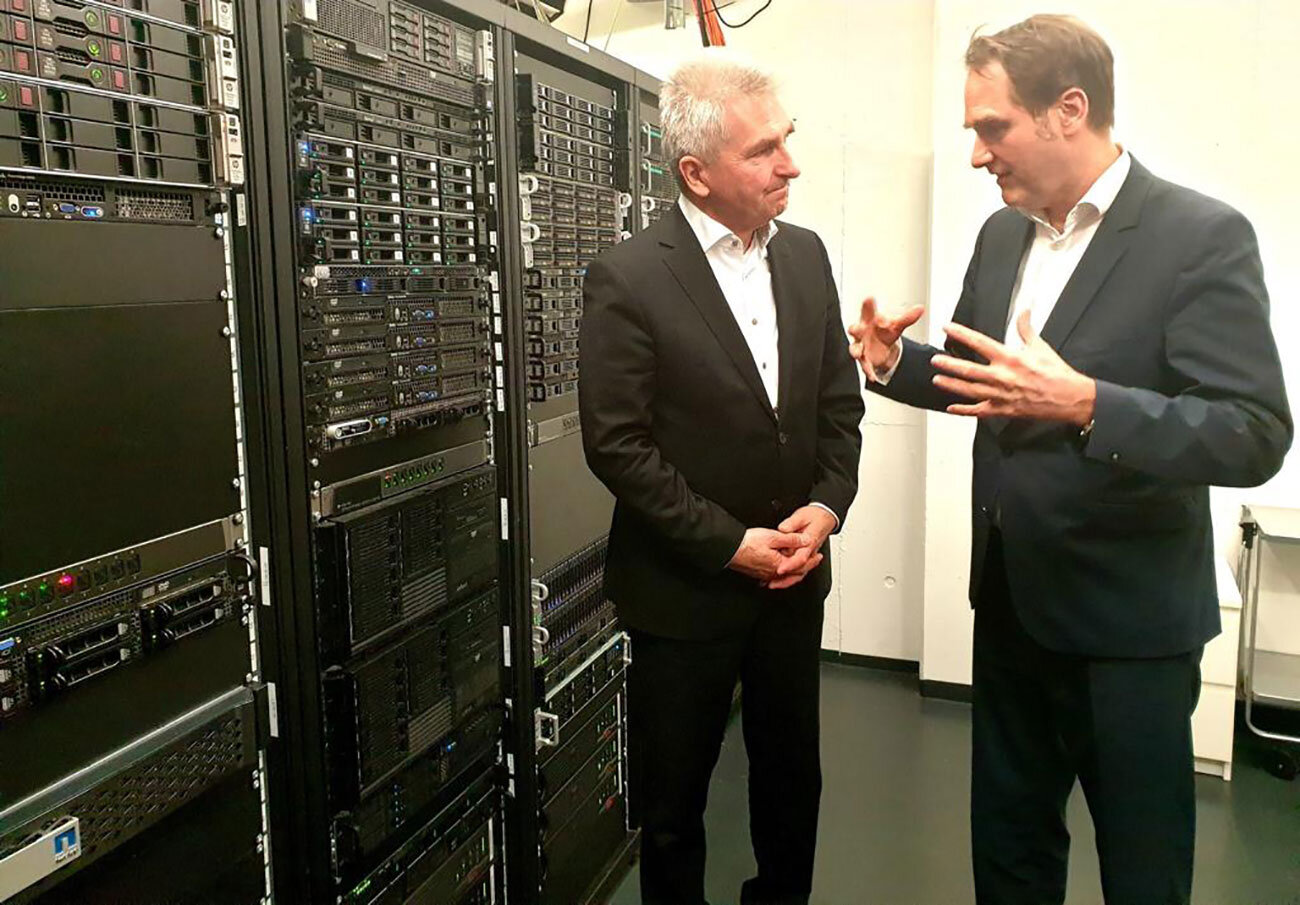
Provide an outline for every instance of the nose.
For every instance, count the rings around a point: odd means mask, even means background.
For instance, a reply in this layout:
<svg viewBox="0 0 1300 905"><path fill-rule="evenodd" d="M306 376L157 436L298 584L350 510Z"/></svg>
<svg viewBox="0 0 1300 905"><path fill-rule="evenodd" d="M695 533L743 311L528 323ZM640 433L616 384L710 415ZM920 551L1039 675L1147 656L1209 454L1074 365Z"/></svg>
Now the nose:
<svg viewBox="0 0 1300 905"><path fill-rule="evenodd" d="M801 171L794 161L792 156L787 149L783 147L779 156L776 169L777 174L786 179L791 180L796 178L800 175Z"/></svg>
<svg viewBox="0 0 1300 905"><path fill-rule="evenodd" d="M985 167L992 161L993 156L983 141L977 137L974 141L971 159L971 166L976 169Z"/></svg>

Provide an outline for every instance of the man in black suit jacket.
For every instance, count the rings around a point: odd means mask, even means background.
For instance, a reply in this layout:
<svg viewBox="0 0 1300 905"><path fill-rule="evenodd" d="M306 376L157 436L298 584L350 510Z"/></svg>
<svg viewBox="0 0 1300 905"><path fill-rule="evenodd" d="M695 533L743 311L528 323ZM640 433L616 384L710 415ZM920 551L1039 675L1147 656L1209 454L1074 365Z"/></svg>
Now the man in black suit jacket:
<svg viewBox="0 0 1300 905"><path fill-rule="evenodd" d="M644 233L604 253L587 271L580 343L580 409L587 462L617 499L609 540L605 587L633 638L628 697L633 790L642 818L641 886L644 905L700 905L704 900L704 813L709 779L718 756L736 682L742 682L743 727L750 766L751 834L759 873L742 887L742 903L806 905L810 891L821 780L818 747L818 666L823 606L832 579L826 538L840 526L855 495L863 403L826 252L815 233L773 219L785 209L789 181L799 175L785 144L793 128L765 76L744 66L716 60L682 66L663 87L660 100L666 157L674 161L683 195L678 207Z"/></svg>
<svg viewBox="0 0 1300 905"><path fill-rule="evenodd" d="M1190 897L1195 819L1190 717L1198 697L1201 648L1219 632L1208 485L1258 485L1279 469L1292 432L1255 236L1246 218L1221 202L1158 179L1112 142L1113 84L1111 53L1100 37L1073 18L1036 16L993 36L973 38L967 54L966 125L976 133L972 164L997 176L1007 207L990 217L978 236L944 352L898 337L921 310L890 319L864 303L862 320L849 330L872 390L904 402L979 418L973 453L971 600L975 606L972 819L974 871L979 903L1043 905L1064 900L1069 839L1063 809L1076 778L1082 783L1096 828L1103 887L1108 905L1187 903Z"/></svg>

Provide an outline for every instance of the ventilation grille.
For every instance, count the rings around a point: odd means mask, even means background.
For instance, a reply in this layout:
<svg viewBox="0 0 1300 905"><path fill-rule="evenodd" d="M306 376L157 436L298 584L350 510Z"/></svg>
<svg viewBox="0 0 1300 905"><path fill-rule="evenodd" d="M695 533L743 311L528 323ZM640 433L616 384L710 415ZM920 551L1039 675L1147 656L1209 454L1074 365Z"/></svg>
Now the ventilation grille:
<svg viewBox="0 0 1300 905"><path fill-rule="evenodd" d="M156 755L130 768L62 806L60 813L79 817L84 856L100 854L163 818L213 785L234 770L252 764L252 751L244 714L238 711L215 720ZM22 836L14 835L3 842L21 840ZM7 848L0 843L0 853Z"/></svg>
<svg viewBox="0 0 1300 905"><path fill-rule="evenodd" d="M182 193L138 190L118 190L116 194L116 213L119 218L137 220L156 220L190 222L194 220L194 201L193 196Z"/></svg>
<svg viewBox="0 0 1300 905"><path fill-rule="evenodd" d="M0 178L0 190L33 191L41 192L48 200L72 202L82 204L103 204L105 197L103 188L97 185L46 180L32 180L9 178Z"/></svg>
<svg viewBox="0 0 1300 905"><path fill-rule="evenodd" d="M428 69L422 69L418 66L400 63L393 60L356 62L343 45L314 36L312 56L322 67L335 69L363 79L385 82L429 97L446 100L469 107L475 106L474 89L466 82L449 78L435 79Z"/></svg>
<svg viewBox="0 0 1300 905"><path fill-rule="evenodd" d="M322 0L319 4L319 25L321 29L353 42L360 47L385 52L388 48L387 23L383 13L348 0ZM387 7L386 1L382 6Z"/></svg>

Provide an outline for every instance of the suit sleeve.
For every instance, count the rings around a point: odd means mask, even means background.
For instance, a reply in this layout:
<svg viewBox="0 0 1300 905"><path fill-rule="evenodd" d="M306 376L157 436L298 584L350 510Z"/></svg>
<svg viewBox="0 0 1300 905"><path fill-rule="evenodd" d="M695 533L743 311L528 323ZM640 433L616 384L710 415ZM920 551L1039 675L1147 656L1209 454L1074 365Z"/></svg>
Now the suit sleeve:
<svg viewBox="0 0 1300 905"><path fill-rule="evenodd" d="M849 353L847 339L843 324L839 298L825 248L820 239L816 237L823 268L827 309L818 403L817 475L809 499L831 509L838 521L837 532L843 524L857 491L858 469L861 446L860 426L865 410L857 376L858 368Z"/></svg>
<svg viewBox="0 0 1300 905"><path fill-rule="evenodd" d="M1269 325L1268 302L1256 237L1248 220L1236 211L1226 209L1205 221L1198 240L1189 243L1187 262L1175 282L1165 326L1165 364L1185 388L1173 395L1098 381L1094 426L1085 454L1175 481L1226 486L1253 486L1264 482L1279 469L1294 435L1277 348Z"/></svg>
<svg viewBox="0 0 1300 905"><path fill-rule="evenodd" d="M968 403L968 400L938 388L933 384L933 377L939 372L931 363L932 358L941 352L960 357L972 358L974 354L964 347L950 342L944 350L903 337L902 355L888 385L866 381L866 388L878 394L904 404L936 411L945 411L952 404ZM984 235L988 227L988 221L978 235L973 253L963 280L962 292L953 315L953 322L973 328L974 312L976 301L975 287Z"/></svg>
<svg viewBox="0 0 1300 905"><path fill-rule="evenodd" d="M664 459L652 435L652 417L657 365L653 337L635 299L620 275L599 259L589 266L584 282L584 306L579 345L579 406L585 456L590 469L618 500L654 530L678 555L704 571L722 571L738 549L747 527L719 505L695 492L674 465Z"/></svg>

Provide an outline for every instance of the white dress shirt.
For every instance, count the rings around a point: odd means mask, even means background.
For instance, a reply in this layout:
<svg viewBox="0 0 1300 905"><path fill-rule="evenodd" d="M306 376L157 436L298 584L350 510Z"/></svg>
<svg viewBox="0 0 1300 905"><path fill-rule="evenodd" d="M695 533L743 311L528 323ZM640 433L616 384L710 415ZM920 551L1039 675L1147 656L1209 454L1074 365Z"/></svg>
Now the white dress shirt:
<svg viewBox="0 0 1300 905"><path fill-rule="evenodd" d="M1035 235L1022 259L1012 293L1005 342L1012 349L1024 348L1016 324L1023 311L1029 309L1034 334L1040 334L1059 298L1090 244L1103 218L1113 203L1130 170L1131 157L1127 151L1121 151L1120 155L1097 179L1067 216L1062 229L1058 231L1038 212L1020 211L1035 223Z"/></svg>
<svg viewBox="0 0 1300 905"><path fill-rule="evenodd" d="M779 229L775 220L756 231L749 246L728 228L701 210L683 195L679 195L678 204L688 224L696 237L750 351L773 411L778 410L779 362L779 338L775 301L768 256L768 244ZM828 506L815 501L810 503L832 514L838 529L840 519Z"/></svg>
<svg viewBox="0 0 1300 905"><path fill-rule="evenodd" d="M779 359L776 308L768 259L768 244L779 228L774 220L764 228L756 231L749 247L727 227L706 214L682 194L678 202L684 216L699 242L712 271L750 350L772 408L778 409L778 387Z"/></svg>
<svg viewBox="0 0 1300 905"><path fill-rule="evenodd" d="M1019 210L1035 224L1035 236L1022 258L1012 293L1004 339L1007 346L1014 349L1024 348L1016 325L1022 311L1029 310L1034 334L1040 334L1061 295L1129 174L1132 156L1122 148L1119 157L1103 172L1069 213L1061 230L1057 230L1038 212ZM900 353L890 371L878 373L879 383L887 385L901 361L902 340L898 344Z"/></svg>

